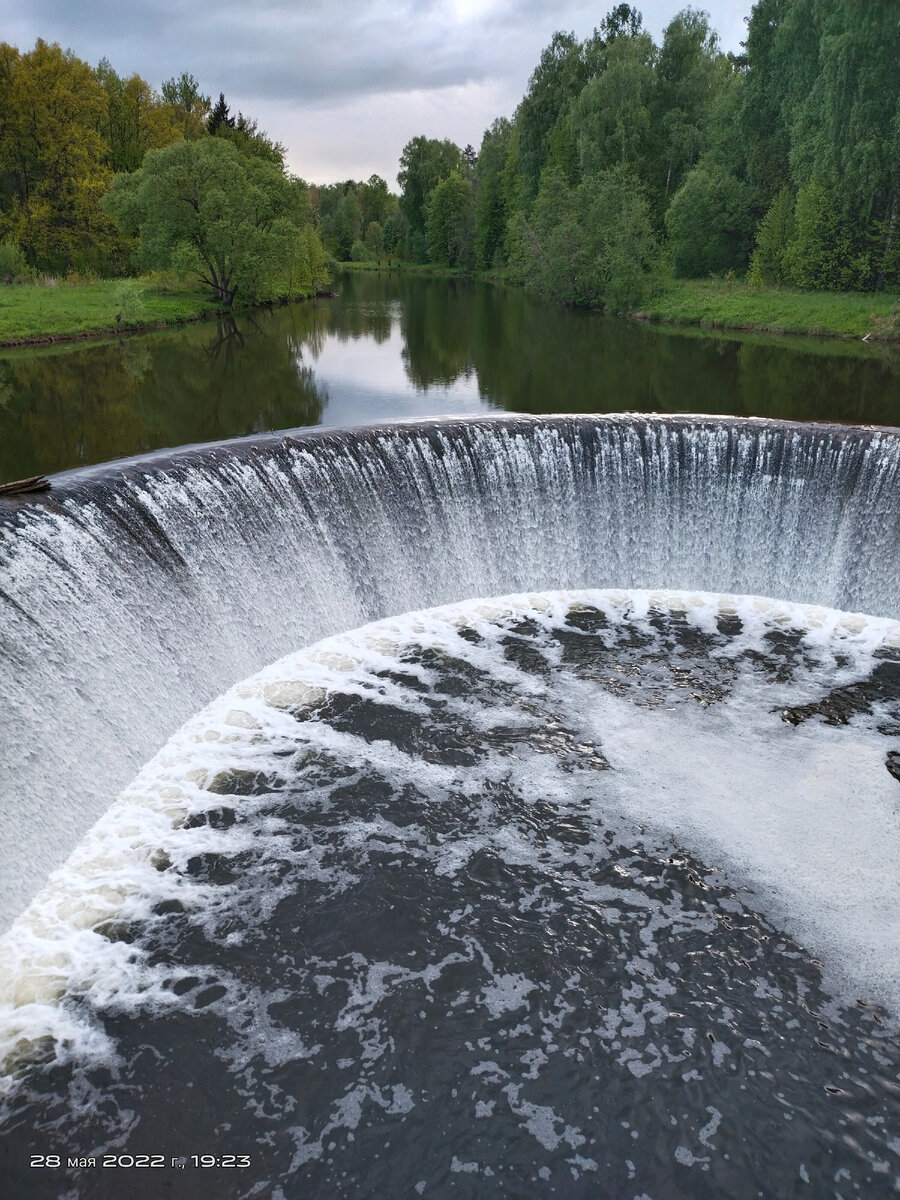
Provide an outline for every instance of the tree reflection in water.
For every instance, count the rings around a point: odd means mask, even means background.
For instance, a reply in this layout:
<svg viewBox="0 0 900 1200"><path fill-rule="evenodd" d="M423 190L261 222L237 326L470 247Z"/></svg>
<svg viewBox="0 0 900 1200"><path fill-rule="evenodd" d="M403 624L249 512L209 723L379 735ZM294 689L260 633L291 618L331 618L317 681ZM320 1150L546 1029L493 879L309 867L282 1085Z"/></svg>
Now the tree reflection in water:
<svg viewBox="0 0 900 1200"><path fill-rule="evenodd" d="M734 335L661 327L547 305L518 290L467 281L391 273L349 273L339 278L337 298L245 313L222 320L106 342L13 351L0 358L0 480L55 471L151 450L327 421L329 401L342 399L342 344L368 342L364 379L355 378L352 406L336 407L331 420L373 420L395 415L423 417L457 409L446 394L462 380L472 381L468 407L526 412L684 411L877 424L900 424L900 348L824 339ZM395 414L384 396L406 379Z"/></svg>

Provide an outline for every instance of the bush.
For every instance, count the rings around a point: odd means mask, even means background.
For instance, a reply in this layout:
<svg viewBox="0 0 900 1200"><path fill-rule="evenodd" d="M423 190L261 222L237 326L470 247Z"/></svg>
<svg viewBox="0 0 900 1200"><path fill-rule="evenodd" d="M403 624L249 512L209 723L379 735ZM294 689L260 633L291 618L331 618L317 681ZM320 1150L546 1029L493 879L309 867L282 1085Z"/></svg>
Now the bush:
<svg viewBox="0 0 900 1200"><path fill-rule="evenodd" d="M15 240L8 238L0 243L0 284L10 285L27 282L31 276L31 272L20 246Z"/></svg>
<svg viewBox="0 0 900 1200"><path fill-rule="evenodd" d="M357 239L352 244L350 255L350 260L356 262L361 262L366 261L368 256L366 248L364 244L361 240Z"/></svg>
<svg viewBox="0 0 900 1200"><path fill-rule="evenodd" d="M574 306L605 306L617 312L627 311L643 303L655 289L661 260L652 228L648 204L638 178L627 165L621 165L585 179L577 188L571 188L562 172L554 167L543 172L530 224L520 220L516 228L510 263L518 278L551 300Z"/></svg>
<svg viewBox="0 0 900 1200"><path fill-rule="evenodd" d="M114 303L116 308L115 321L127 326L139 324L146 318L146 308L143 301L143 290L139 282L133 279L128 279L120 281L114 292Z"/></svg>
<svg viewBox="0 0 900 1200"><path fill-rule="evenodd" d="M864 226L860 227L842 216L834 196L833 188L820 177L814 177L797 192L793 237L784 254L784 263L792 282L804 288L865 291L874 289L877 276L876 268L880 239Z"/></svg>

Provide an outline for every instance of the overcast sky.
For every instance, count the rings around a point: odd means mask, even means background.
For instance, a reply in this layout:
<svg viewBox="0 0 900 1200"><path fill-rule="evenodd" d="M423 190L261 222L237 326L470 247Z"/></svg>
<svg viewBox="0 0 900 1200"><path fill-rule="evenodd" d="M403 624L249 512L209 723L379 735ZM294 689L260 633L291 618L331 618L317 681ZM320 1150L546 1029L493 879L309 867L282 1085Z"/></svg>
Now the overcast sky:
<svg viewBox="0 0 900 1200"><path fill-rule="evenodd" d="M287 147L290 169L311 182L329 182L379 173L395 188L399 154L406 141L419 134L479 145L483 131L496 116L511 116L542 51L556 30L571 30L584 39L615 4L612 0L591 4L570 0L333 0L220 0L204 5L177 0L0 0L0 38L25 50L39 37L72 50L94 66L105 55L122 76L136 72L157 88L167 78L188 70L214 98L223 90L232 109L257 118L261 127ZM738 50L752 0L710 0L706 6L724 49ZM686 4L677 0L643 0L644 25L658 41L667 22Z"/></svg>

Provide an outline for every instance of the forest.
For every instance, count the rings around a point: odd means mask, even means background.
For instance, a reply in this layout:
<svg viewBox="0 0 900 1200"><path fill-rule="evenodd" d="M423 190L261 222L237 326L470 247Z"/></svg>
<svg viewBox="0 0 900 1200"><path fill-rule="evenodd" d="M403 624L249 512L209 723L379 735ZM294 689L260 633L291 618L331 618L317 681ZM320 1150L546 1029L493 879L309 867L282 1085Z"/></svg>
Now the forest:
<svg viewBox="0 0 900 1200"><path fill-rule="evenodd" d="M614 8L587 40L558 32L543 53L512 119L498 118L485 133L478 153L423 136L409 141L400 159L400 207L409 257L479 270L495 270L565 304L635 308L671 277L746 276L754 285L860 291L897 290L900 280L897 225L900 194L900 26L895 0L761 0L752 7L741 54L723 53L707 13L686 7L665 29L660 46L643 30L642 15L627 3Z"/></svg>
<svg viewBox="0 0 900 1200"><path fill-rule="evenodd" d="M214 104L189 72L165 81L158 92L137 74L123 79L106 59L95 68L59 47L40 40L26 53L0 43L0 282L56 282L59 275L76 282L131 275L139 270L172 273L201 281L222 307L231 308L239 292L243 300L257 302L308 291L327 278L327 260L316 233L307 185L286 172L283 146L269 138L254 119L231 111L222 92Z"/></svg>
<svg viewBox="0 0 900 1200"><path fill-rule="evenodd" d="M687 7L668 24L658 45L644 29L641 13L625 2L611 10L587 40L559 31L545 48L512 118L498 117L484 133L479 150L422 134L407 142L399 159L399 195L380 177L312 187L286 173L283 148L242 113L232 114L222 93L214 104L190 73L168 79L158 92L138 75L123 79L105 59L96 68L41 40L29 53L0 45L0 282L48 273L108 277L149 270L192 272L224 307L322 283L328 259L427 264L503 277L560 303L632 312L675 278L746 278L753 287L869 292L900 289L900 31L895 0L758 0L750 12L740 53L723 53L707 12Z"/></svg>

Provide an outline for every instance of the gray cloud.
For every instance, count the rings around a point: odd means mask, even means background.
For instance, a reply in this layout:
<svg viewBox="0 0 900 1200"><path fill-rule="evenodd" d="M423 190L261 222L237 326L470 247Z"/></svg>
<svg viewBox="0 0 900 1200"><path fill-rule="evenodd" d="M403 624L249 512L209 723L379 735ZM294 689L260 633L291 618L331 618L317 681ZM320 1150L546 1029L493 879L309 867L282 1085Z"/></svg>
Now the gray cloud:
<svg viewBox="0 0 900 1200"><path fill-rule="evenodd" d="M93 63L106 56L121 74L139 73L157 88L165 78L190 70L212 96L223 90L233 108L241 108L292 149L305 122L327 122L327 136L310 164L294 164L307 178L345 177L341 120L365 120L370 109L380 148L370 147L369 158L381 162L381 173L392 179L399 151L384 115L391 111L414 132L433 133L426 123L429 93L437 98L448 89L468 89L469 98L482 94L485 102L507 101L501 110L465 113L467 122L477 125L465 139L478 143L482 131L496 115L510 115L542 50L556 29L570 29L586 37L613 3L589 4L581 0L563 0L552 7L543 0L345 0L221 0L214 6L186 6L182 0L82 0L76 5L64 0L2 0L12 10L4 16L5 39L27 49L38 36L57 42ZM736 48L751 0L720 0L707 6L726 48ZM677 0L648 0L641 6L647 26L656 37L682 4ZM390 98L407 96L410 109L394 106Z"/></svg>

